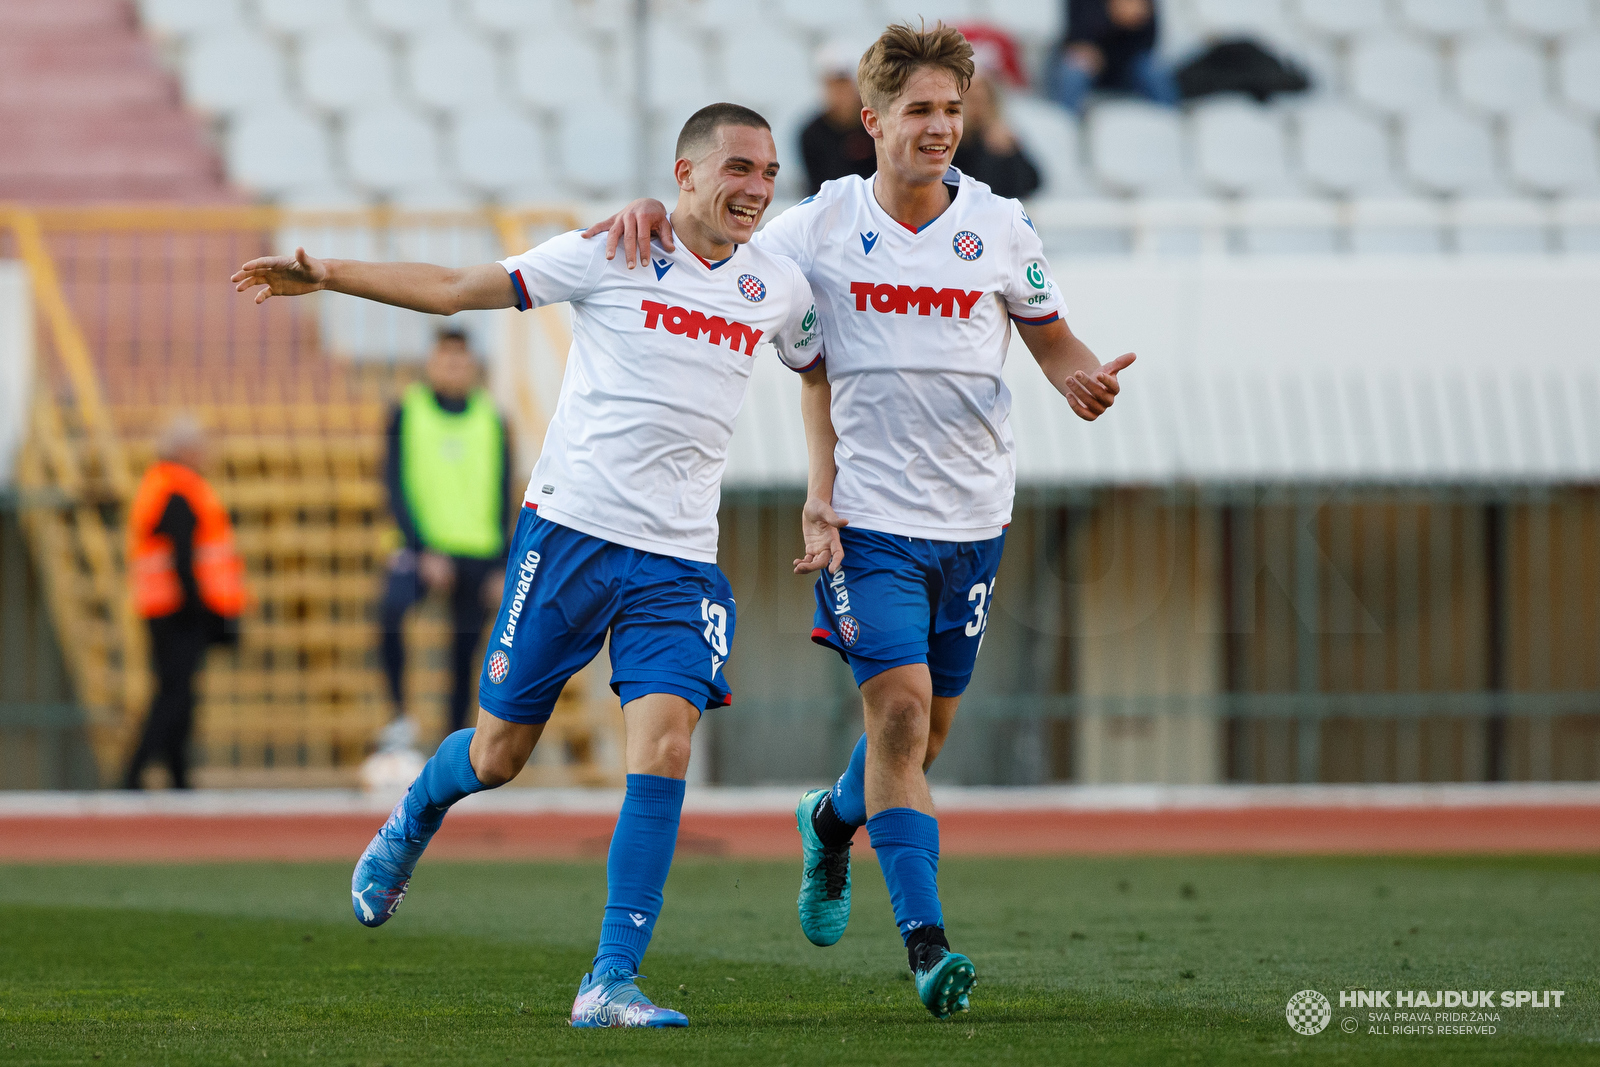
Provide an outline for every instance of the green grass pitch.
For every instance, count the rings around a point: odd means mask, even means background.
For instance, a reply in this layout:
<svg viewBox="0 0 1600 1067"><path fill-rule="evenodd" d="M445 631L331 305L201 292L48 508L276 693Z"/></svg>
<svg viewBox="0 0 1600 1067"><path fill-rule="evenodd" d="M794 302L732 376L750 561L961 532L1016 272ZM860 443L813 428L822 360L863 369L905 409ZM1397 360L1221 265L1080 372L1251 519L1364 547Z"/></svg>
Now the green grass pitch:
<svg viewBox="0 0 1600 1067"><path fill-rule="evenodd" d="M858 849L855 914L844 942L823 951L804 942L794 916L797 864L683 858L675 865L642 988L692 1018L688 1031L571 1031L565 1019L593 949L605 887L601 864L423 864L397 919L373 932L350 916L347 865L272 864L124 867L0 866L0 1064L724 1064L1358 1064L1600 1064L1600 857L1493 859L1206 858L945 860L940 879L953 944L973 957L980 975L971 1013L939 1023L917 1003L876 865ZM1496 1036L1407 1037L1341 1033L1337 989L1565 989L1560 1010L1505 1010ZM1314 1038L1295 1035L1283 1018L1288 996L1309 986L1334 998L1334 1024Z"/></svg>

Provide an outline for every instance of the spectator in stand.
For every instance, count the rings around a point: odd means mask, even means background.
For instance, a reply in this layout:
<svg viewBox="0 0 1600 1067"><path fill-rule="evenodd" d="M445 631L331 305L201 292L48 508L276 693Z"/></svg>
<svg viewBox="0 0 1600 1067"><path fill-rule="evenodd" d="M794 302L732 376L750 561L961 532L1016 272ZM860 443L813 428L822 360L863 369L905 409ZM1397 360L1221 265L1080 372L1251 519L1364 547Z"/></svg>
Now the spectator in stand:
<svg viewBox="0 0 1600 1067"><path fill-rule="evenodd" d="M490 608L497 608L504 579L506 541L512 520L508 432L487 393L478 386L479 368L464 331L448 328L441 330L425 366L424 381L409 386L389 417L385 476L391 512L403 542L388 557L386 590L381 609L382 634L381 657L393 702L394 718L379 742L384 753L412 749L415 744L415 726L404 714L404 617L408 610L433 591L449 595L454 634L451 656L452 682L445 734L464 727L478 668L475 655Z"/></svg>
<svg viewBox="0 0 1600 1067"><path fill-rule="evenodd" d="M195 702L193 681L211 644L238 644L238 621L246 603L242 561L235 548L231 523L226 509L200 472L207 458L204 435L195 419L180 415L169 424L158 443L158 460L143 475L129 510L129 557L135 610L148 624L157 686L139 744L126 769L124 786L140 790L145 765L156 758L167 764L172 788L189 789L188 754Z"/></svg>
<svg viewBox="0 0 1600 1067"><path fill-rule="evenodd" d="M1026 198L1040 186L1040 175L1002 116L1000 88L988 74L980 72L974 76L963 99L963 133L953 160L954 165L965 174L988 185L996 195L1008 198Z"/></svg>
<svg viewBox="0 0 1600 1067"><path fill-rule="evenodd" d="M1092 88L1133 93L1159 104L1176 105L1181 97L1171 72L1154 54L1158 31L1158 17L1153 0L1066 0L1067 33L1051 72L1050 94L1058 103L1079 114Z"/></svg>
<svg viewBox="0 0 1600 1067"><path fill-rule="evenodd" d="M838 42L831 42L818 51L817 62L822 78L824 109L800 134L801 149L810 194L816 193L824 182L852 174L870 178L876 171L875 143L862 124L861 113L863 104L855 81L860 54Z"/></svg>

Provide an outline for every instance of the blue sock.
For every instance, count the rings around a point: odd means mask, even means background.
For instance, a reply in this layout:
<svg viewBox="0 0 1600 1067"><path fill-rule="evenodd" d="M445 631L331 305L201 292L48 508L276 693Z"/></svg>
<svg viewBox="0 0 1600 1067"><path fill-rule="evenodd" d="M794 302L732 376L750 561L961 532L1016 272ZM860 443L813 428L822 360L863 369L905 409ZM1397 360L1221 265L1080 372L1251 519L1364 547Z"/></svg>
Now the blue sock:
<svg viewBox="0 0 1600 1067"><path fill-rule="evenodd" d="M625 797L609 849L607 867L608 895L593 972L598 975L617 966L637 973L662 905L664 885L673 856L685 791L684 780L645 774L628 774Z"/></svg>
<svg viewBox="0 0 1600 1067"><path fill-rule="evenodd" d="M867 741L864 733L855 746L846 771L841 775L832 791L832 808L842 821L853 826L860 826L867 823L864 792L864 776Z"/></svg>
<svg viewBox="0 0 1600 1067"><path fill-rule="evenodd" d="M876 852L888 889L897 923L904 941L916 929L932 926L943 927L942 912L936 886L939 844L938 825L935 818L910 808L890 808L873 815L866 823L871 843Z"/></svg>
<svg viewBox="0 0 1600 1067"><path fill-rule="evenodd" d="M426 829L436 831L449 807L464 797L485 789L473 770L469 758L469 747L476 730L469 728L450 733L440 744L408 791L404 801L407 811Z"/></svg>

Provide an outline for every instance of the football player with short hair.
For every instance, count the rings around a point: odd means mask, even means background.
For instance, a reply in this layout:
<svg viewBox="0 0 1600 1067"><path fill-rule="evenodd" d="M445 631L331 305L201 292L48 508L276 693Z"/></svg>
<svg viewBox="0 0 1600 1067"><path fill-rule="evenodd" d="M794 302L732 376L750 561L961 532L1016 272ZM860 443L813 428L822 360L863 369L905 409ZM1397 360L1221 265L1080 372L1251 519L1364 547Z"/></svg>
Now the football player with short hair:
<svg viewBox="0 0 1600 1067"><path fill-rule="evenodd" d="M421 855L451 805L472 793L504 784L523 769L565 683L610 640L611 684L623 703L627 787L607 863L608 895L593 972L584 976L571 1013L572 1026L685 1027L685 1015L653 1005L633 983L662 906L662 891L675 847L692 733L703 711L732 702L723 674L736 624L730 585L716 564L720 486L734 423L757 355L774 343L780 360L800 371L821 352L811 289L796 264L778 254L746 246L771 199L779 163L769 125L759 114L733 104L715 104L690 117L677 142L675 175L681 194L666 229L677 244L647 257L651 269L631 273L607 258L605 245L572 231L505 261L466 268L311 259L305 252L250 261L233 277L240 291L264 284L256 300L328 289L433 314L571 302L574 336L562 388L512 541L502 604L481 676L478 725L447 736L356 864L352 882L352 905L364 925L379 926L395 913Z"/></svg>
<svg viewBox="0 0 1600 1067"><path fill-rule="evenodd" d="M950 949L937 892L938 829L925 773L945 741L983 637L1014 493L1013 439L1007 423L1011 400L1001 373L1013 324L1050 382L1079 417L1093 421L1113 404L1132 352L1104 366L1073 333L1034 226L1018 201L1000 198L950 165L962 132L962 96L974 72L971 48L959 32L942 24L929 28L892 25L862 57L859 68L864 124L876 143L876 176L840 178L773 220L752 243L795 259L813 286L826 344L824 365L805 373L801 399L811 464L799 572L819 571L813 639L845 657L863 694L866 732L834 789L807 792L796 811L805 854L799 907L802 930L817 945L831 945L842 936L849 914L849 846L856 828L865 824L880 862L922 1002L938 1018L966 1008L975 973L970 959ZM655 201L639 201L589 232L609 228L608 248L622 247L625 262L637 261L641 235L660 231L665 210Z"/></svg>

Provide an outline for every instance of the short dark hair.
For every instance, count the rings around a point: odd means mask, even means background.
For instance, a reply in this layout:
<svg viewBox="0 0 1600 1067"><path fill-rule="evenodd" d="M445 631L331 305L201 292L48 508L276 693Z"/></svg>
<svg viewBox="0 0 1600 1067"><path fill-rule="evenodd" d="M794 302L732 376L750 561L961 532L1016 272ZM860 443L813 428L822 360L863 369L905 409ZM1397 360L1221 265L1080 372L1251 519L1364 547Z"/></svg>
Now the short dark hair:
<svg viewBox="0 0 1600 1067"><path fill-rule="evenodd" d="M771 131L770 124L764 117L750 108L728 102L719 102L702 108L693 114L684 125L676 142L675 159L695 159L708 148L718 129L725 126L741 126Z"/></svg>
<svg viewBox="0 0 1600 1067"><path fill-rule="evenodd" d="M467 348L471 348L470 334L464 328L457 326L445 326L438 329L436 333L436 346L451 343L458 343Z"/></svg>

